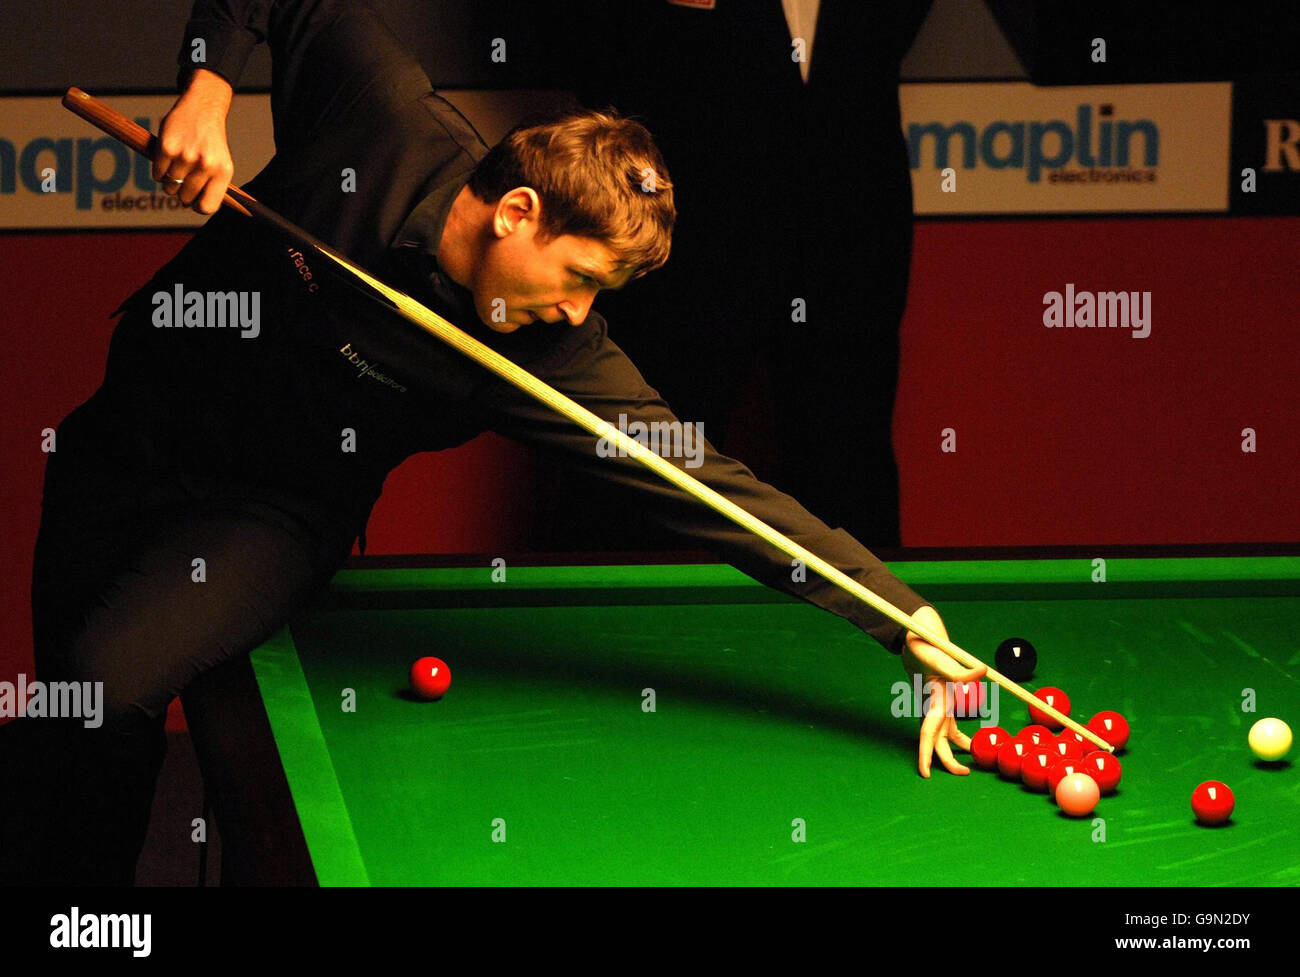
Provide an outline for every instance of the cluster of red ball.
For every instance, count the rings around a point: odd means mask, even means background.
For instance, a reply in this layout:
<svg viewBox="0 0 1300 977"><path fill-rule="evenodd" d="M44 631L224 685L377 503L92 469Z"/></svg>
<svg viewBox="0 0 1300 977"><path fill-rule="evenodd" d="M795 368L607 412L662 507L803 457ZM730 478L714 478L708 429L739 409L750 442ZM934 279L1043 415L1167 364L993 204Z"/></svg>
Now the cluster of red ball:
<svg viewBox="0 0 1300 977"><path fill-rule="evenodd" d="M1079 734L1064 728L1061 723L1035 706L1028 707L1032 723L1013 736L1001 727L983 727L972 737L971 752L977 766L988 771L996 769L1007 779L1018 779L1033 790L1047 790L1065 813L1081 818L1092 813L1101 795L1115 791L1123 771L1118 759ZM1201 824L1215 826L1229 822L1236 803L1231 788L1219 781L1207 781L1194 788L1190 807ZM1123 750L1131 734L1126 719L1115 711L1102 711L1093 716L1086 727L1118 751ZM955 688L954 715L977 716L985 703L984 683L972 682ZM1070 699L1061 689L1048 686L1037 689L1036 696L1066 716L1070 715Z"/></svg>
<svg viewBox="0 0 1300 977"><path fill-rule="evenodd" d="M1090 740L1070 730L1060 732L1062 724L1036 707L1030 706L1030 717L1033 722L1014 736L1001 727L983 727L972 737L971 752L976 765L985 770L998 770L1005 778L1019 780L1032 790L1048 791L1063 812L1076 817L1084 817L1092 813L1101 795L1114 792L1120 780L1123 770L1115 755L1097 748ZM1118 712L1102 711L1089 721L1086 727L1119 751L1127 744L1130 726ZM1071 707L1068 698L1060 689L1045 687L1036 692L1036 696L1067 716Z"/></svg>

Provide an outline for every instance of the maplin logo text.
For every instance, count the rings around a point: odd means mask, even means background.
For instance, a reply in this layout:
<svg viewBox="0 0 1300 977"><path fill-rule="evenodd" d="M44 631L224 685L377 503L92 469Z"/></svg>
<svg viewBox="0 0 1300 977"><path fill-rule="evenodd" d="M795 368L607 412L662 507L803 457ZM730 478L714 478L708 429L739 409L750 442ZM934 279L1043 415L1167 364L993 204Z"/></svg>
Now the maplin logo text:
<svg viewBox="0 0 1300 977"><path fill-rule="evenodd" d="M1032 121L996 121L979 130L971 122L909 124L908 137L911 169L920 169L923 145L933 143L933 165L936 170L948 169L953 139L960 140L962 169L973 170L979 165L992 169L1023 169L1030 183L1039 183L1044 169L1059 169L1071 164L1087 167L1128 167L1133 156L1137 137L1141 137L1142 166L1152 168L1159 165L1159 129L1152 120L1111 121L1112 105L1101 105L1098 110L1099 122L1094 133L1093 106L1079 105L1074 127L1064 120Z"/></svg>

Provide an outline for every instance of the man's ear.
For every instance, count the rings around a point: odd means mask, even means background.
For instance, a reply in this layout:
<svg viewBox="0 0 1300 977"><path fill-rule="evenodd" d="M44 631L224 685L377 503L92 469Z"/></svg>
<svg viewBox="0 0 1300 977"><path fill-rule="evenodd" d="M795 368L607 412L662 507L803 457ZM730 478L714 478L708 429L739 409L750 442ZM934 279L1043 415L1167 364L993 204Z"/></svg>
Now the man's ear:
<svg viewBox="0 0 1300 977"><path fill-rule="evenodd" d="M539 226L541 203L540 198L532 187L522 186L509 191L500 198L493 218L493 231L499 237L503 237L519 228L519 225L527 221L532 221L535 227Z"/></svg>

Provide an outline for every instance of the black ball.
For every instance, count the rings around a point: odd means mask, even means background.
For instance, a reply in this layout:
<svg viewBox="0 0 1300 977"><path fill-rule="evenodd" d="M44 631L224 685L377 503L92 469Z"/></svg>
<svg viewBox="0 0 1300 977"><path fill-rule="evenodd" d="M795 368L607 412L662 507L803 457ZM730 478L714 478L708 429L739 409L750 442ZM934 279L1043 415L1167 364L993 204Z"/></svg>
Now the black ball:
<svg viewBox="0 0 1300 977"><path fill-rule="evenodd" d="M995 669L1016 682L1023 682L1032 676L1037 663L1037 653L1033 645L1024 638L1008 638L999 645L995 654Z"/></svg>

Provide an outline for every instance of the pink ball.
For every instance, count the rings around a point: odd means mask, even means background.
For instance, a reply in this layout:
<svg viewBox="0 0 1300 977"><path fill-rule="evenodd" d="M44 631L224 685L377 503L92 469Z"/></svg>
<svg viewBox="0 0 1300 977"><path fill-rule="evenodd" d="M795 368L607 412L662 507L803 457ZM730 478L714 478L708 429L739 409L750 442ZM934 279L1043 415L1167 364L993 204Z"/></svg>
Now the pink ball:
<svg viewBox="0 0 1300 977"><path fill-rule="evenodd" d="M1057 805L1067 814L1074 817L1085 817L1092 813L1100 797L1100 791L1095 779L1084 773L1071 773L1064 777L1058 785L1056 792Z"/></svg>

